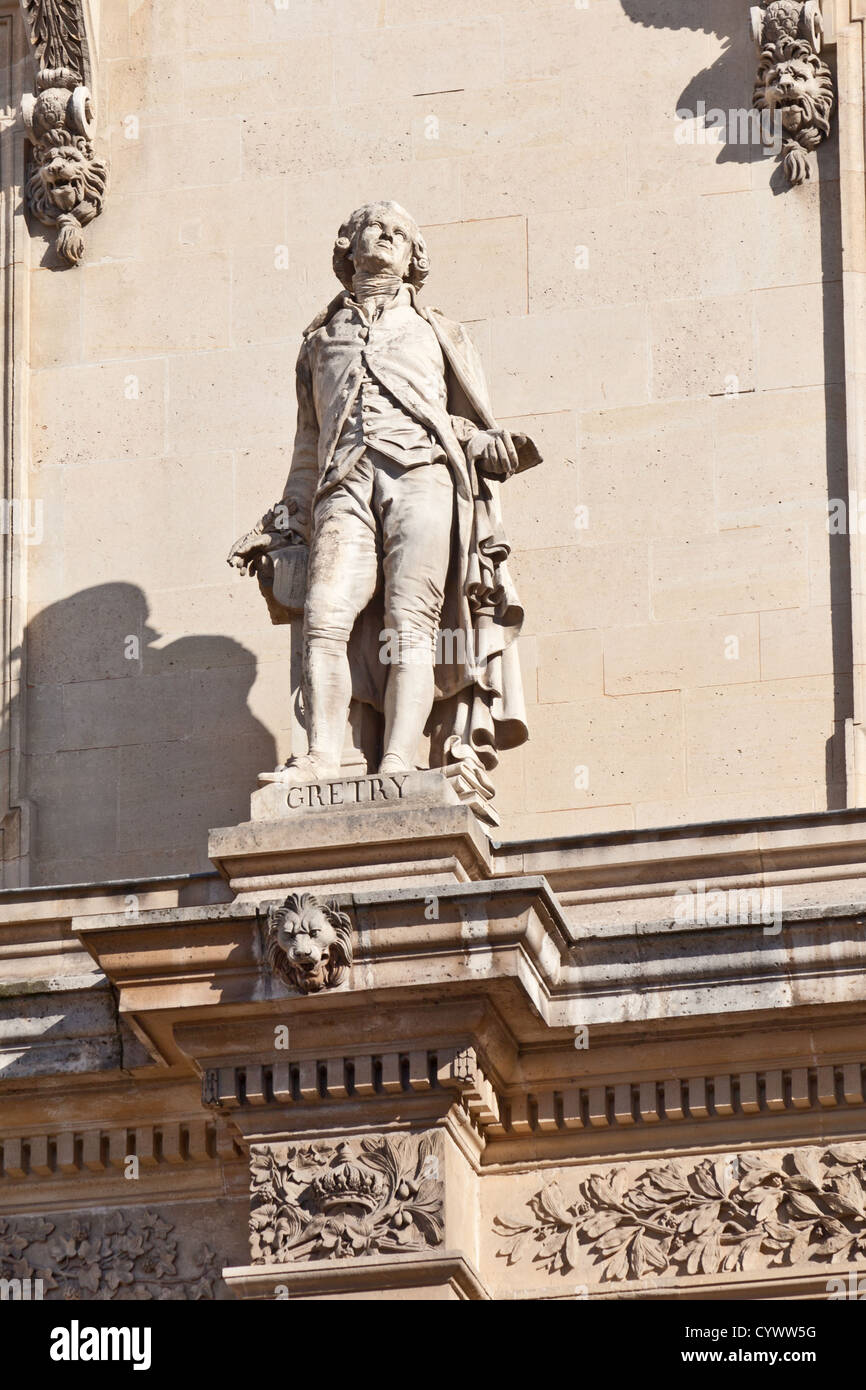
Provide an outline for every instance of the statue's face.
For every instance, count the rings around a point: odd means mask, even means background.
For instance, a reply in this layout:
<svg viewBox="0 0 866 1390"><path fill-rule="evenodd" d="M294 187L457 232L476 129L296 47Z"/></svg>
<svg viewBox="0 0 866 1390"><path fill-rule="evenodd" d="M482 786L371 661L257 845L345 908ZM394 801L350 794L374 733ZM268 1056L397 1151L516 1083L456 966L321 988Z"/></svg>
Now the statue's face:
<svg viewBox="0 0 866 1390"><path fill-rule="evenodd" d="M370 272L389 271L405 279L412 255L413 245L413 234L411 225L405 213L389 204L383 204L375 208L358 234L352 256L355 271Z"/></svg>

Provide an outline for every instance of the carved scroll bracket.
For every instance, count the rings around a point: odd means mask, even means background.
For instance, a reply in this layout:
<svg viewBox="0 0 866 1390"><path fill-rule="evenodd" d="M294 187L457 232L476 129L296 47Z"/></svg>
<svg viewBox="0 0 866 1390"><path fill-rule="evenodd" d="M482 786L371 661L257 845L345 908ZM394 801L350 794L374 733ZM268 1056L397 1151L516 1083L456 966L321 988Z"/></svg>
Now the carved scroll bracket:
<svg viewBox="0 0 866 1390"><path fill-rule="evenodd" d="M102 211L108 171L106 162L96 156L94 146L95 104L89 85L92 66L82 0L22 0L22 7L37 65L36 92L22 97L22 118L32 150L26 179L25 198L30 214L44 225L58 227L56 246L59 256L69 264L77 264L83 259L85 247L83 228Z"/></svg>
<svg viewBox="0 0 866 1390"><path fill-rule="evenodd" d="M829 134L834 95L831 71L820 57L824 28L821 0L766 0L751 9L751 32L760 56L752 104L762 115L762 137L768 143L778 144L786 178L791 185L799 185L811 176L808 156Z"/></svg>

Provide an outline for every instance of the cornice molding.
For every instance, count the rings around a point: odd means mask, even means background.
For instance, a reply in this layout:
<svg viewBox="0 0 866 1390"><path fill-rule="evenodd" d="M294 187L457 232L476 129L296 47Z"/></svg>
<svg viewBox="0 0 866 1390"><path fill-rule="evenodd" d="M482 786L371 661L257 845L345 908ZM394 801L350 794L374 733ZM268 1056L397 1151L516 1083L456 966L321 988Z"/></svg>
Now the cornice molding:
<svg viewBox="0 0 866 1390"><path fill-rule="evenodd" d="M320 1127L335 1105L353 1109L352 1124L385 1120L430 1118L430 1110L459 1112L457 1129L465 1128L472 1152L480 1154L488 1127L501 1121L500 1103L486 1066L472 1045L461 1046L360 1052L317 1059L209 1067L202 1074L202 1105L227 1118L244 1143L293 1135ZM382 1115L382 1110L389 1111L396 1105L393 1115Z"/></svg>
<svg viewBox="0 0 866 1390"><path fill-rule="evenodd" d="M572 1085L529 1088L502 1098L503 1123L492 1123L487 1129L486 1138L509 1138L574 1131L678 1125L688 1121L733 1120L740 1126L751 1117L862 1106L866 1089L866 1063L848 1062L810 1066L770 1068L668 1078L657 1080L591 1080Z"/></svg>

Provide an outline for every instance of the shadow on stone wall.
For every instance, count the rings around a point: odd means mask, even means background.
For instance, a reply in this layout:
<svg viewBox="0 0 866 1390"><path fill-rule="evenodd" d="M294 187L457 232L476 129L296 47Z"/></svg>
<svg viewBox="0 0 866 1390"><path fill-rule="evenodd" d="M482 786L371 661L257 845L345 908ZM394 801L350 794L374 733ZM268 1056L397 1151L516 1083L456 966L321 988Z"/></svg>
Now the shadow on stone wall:
<svg viewBox="0 0 866 1390"><path fill-rule="evenodd" d="M750 33L748 8L733 0L620 0L624 12L634 23L650 28L693 31L716 35L725 45L714 62L694 75L680 92L671 91L671 115L680 110L698 111L700 101L706 109L750 108L758 58ZM827 500L848 498L843 323L838 121L834 109L830 135L810 158L813 169L817 160L820 229L826 445L825 453ZM827 741L825 767L827 809L845 807L845 722L853 713L850 559L848 536L827 534L834 675L834 733ZM775 195L808 196L815 184L793 189L786 181L780 161L767 156L758 145L733 142L726 138L720 145L717 161L766 164L767 185ZM822 51L836 87L835 49ZM772 761L772 749L767 749L768 764Z"/></svg>
<svg viewBox="0 0 866 1390"><path fill-rule="evenodd" d="M686 0L620 0L624 13L635 23L645 27L667 30L688 30L715 36L723 42L723 50L713 63L693 75L681 91L671 90L671 117L678 111L750 111L758 61L749 26L749 7L734 0L700 0L695 5ZM719 144L717 163L766 164L766 177L773 194L791 192L779 160L758 142L728 139L732 124L728 122ZM835 178L836 151L829 159L829 147L838 144L834 128L829 138L819 150L818 159L822 178ZM824 52L823 57L835 74L835 56L832 49Z"/></svg>
<svg viewBox="0 0 866 1390"><path fill-rule="evenodd" d="M206 852L208 828L249 819L249 797L259 771L276 765L276 747L272 735L251 712L246 701L256 675L256 657L237 641L218 635L185 636L161 645L160 634L150 625L147 600L137 585L111 582L86 589L41 611L31 622L24 637L27 668L25 790L34 810L32 869L33 883L67 883L199 871L210 867Z"/></svg>

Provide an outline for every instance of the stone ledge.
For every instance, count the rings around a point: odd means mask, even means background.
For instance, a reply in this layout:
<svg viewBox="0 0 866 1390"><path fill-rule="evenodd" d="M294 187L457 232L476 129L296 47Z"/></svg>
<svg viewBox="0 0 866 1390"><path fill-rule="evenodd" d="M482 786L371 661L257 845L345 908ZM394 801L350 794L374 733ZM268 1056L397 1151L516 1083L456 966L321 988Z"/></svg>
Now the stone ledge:
<svg viewBox="0 0 866 1390"><path fill-rule="evenodd" d="M623 1284L580 1285L575 1277L560 1293L553 1281L547 1280L512 1291L497 1291L494 1296L498 1300L545 1301L586 1301L593 1304L602 1301L734 1301L757 1300L778 1301L825 1300L829 1297L827 1284L832 1280L841 1280L848 1284L863 1280L864 1267L846 1264L827 1265L825 1271L799 1272L776 1267L764 1277L741 1273L726 1273L722 1276L697 1276L676 1281L659 1275ZM694 1344L697 1351L709 1344L696 1338Z"/></svg>
<svg viewBox="0 0 866 1390"><path fill-rule="evenodd" d="M336 896L337 904L354 918L355 957L348 982L301 1002L307 1016L355 1007L362 996L382 1002L384 992L411 989L420 1004L436 989L453 998L471 988L483 994L511 984L543 1022L542 1028L573 1031L575 1025L623 1030L725 1011L764 1020L776 1009L836 1011L853 1007L863 996L866 960L860 913L831 914L813 922L801 911L768 934L753 925L685 926L646 932L624 929L616 936L576 935L544 878L533 876L362 891ZM204 1004L214 1018L245 1007L261 1013L298 1005L301 996L267 971L254 900L201 908L157 909L132 919L121 913L75 919L76 934L121 993L121 1014L162 1012L177 1019L184 1009ZM278 899L278 890L259 894L261 907ZM183 952L178 952L178 929L185 933Z"/></svg>
<svg viewBox="0 0 866 1390"><path fill-rule="evenodd" d="M258 820L210 831L208 854L241 902L296 889L338 891L375 884L379 887L400 886L413 880L432 885L482 879L490 876L490 844L474 813L463 804L420 804L380 805L374 814L343 806L330 814L321 809L294 819Z"/></svg>
<svg viewBox="0 0 866 1390"><path fill-rule="evenodd" d="M733 886L784 874L794 882L818 883L848 876L846 866L862 866L866 859L866 812L860 808L757 819L697 823L656 829L617 830L595 835L547 837L520 841L491 841L496 874L544 873L558 893L574 894L579 900L590 902L603 898L634 898L637 885L650 897L661 892L673 893L679 884L704 879L714 888L717 880L733 880Z"/></svg>
<svg viewBox="0 0 866 1390"><path fill-rule="evenodd" d="M435 1301L489 1301L491 1295L470 1262L461 1253L448 1251L437 1254L409 1254L395 1258L367 1257L341 1261L229 1267L222 1270L223 1281L242 1299L286 1299L373 1298L392 1297L399 1291L399 1298Z"/></svg>
<svg viewBox="0 0 866 1390"><path fill-rule="evenodd" d="M369 970L379 972L375 984L384 988L423 984L429 987L481 985L485 977L518 977L540 1000L559 973L573 939L545 880L534 877L436 886L396 889L339 896L336 903L354 913L357 942L349 984L303 1000L308 1007L333 1009L372 987ZM113 914L76 919L74 930L113 984L121 990L121 1012L165 1010L174 1014L191 1005L205 1004L216 1010L231 1004L279 1004L301 997L265 969L257 907L251 900L205 908L159 909L137 915ZM278 899L278 893L259 894L262 907ZM178 951L177 929L185 930L184 950ZM406 962L413 961L413 978L406 979Z"/></svg>

